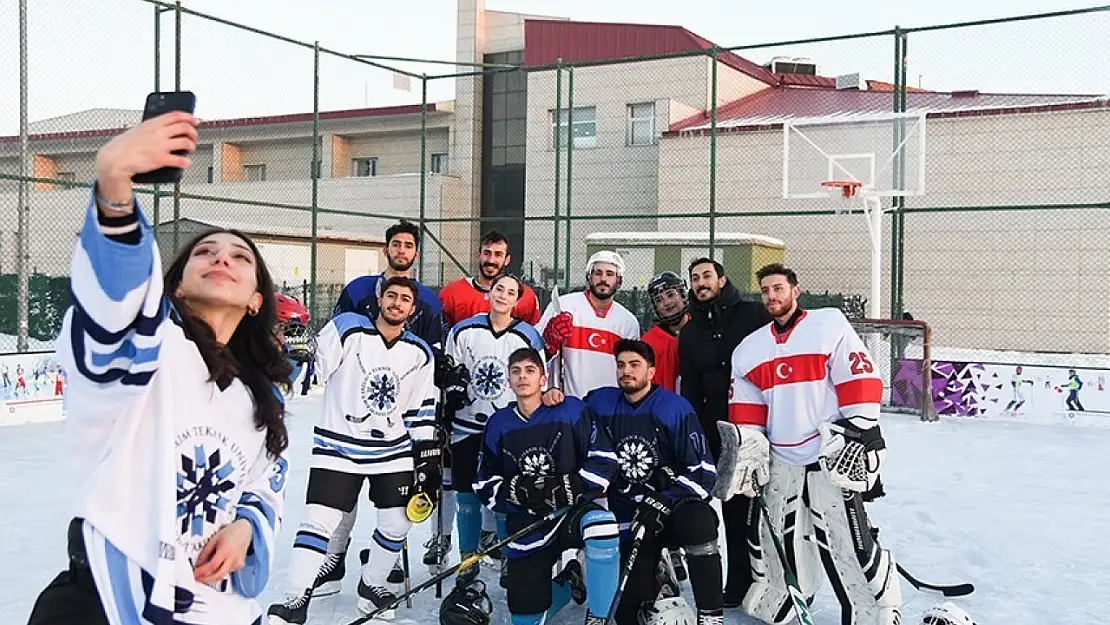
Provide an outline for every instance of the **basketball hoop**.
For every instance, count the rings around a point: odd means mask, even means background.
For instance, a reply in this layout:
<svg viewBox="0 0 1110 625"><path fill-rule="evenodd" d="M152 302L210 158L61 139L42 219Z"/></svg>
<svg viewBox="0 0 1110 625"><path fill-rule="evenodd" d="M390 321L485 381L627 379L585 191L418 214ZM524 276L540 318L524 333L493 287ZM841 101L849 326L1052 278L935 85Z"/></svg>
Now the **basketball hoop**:
<svg viewBox="0 0 1110 625"><path fill-rule="evenodd" d="M832 188L840 187L843 198L849 199L855 196L858 189L862 187L863 183L859 181L831 180L833 181L825 181L821 183L823 187Z"/></svg>

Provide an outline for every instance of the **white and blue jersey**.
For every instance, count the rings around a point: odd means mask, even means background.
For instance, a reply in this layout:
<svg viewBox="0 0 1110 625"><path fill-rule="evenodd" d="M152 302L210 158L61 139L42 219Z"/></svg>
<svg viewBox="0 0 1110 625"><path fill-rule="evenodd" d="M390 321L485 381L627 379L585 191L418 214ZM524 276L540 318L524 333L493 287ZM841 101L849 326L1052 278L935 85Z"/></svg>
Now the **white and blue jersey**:
<svg viewBox="0 0 1110 625"><path fill-rule="evenodd" d="M604 495L617 470L616 459L607 432L598 426L593 416L581 400L568 396L563 403L550 407L541 405L529 418L520 413L515 402L493 414L485 428L474 491L487 507L506 516L507 532L513 533L540 519L536 516L517 507L509 501L508 481L513 475L550 476L577 473L585 489L582 500L588 502ZM565 516L508 545L506 552L509 558L521 557L542 548L551 542Z"/></svg>
<svg viewBox="0 0 1110 625"><path fill-rule="evenodd" d="M609 507L616 517L623 533L627 532L636 509L644 494L657 492L673 503L684 498L709 499L717 474L702 428L693 408L686 399L661 387L653 386L646 396L634 404L629 402L623 391L616 387L604 387L593 390L585 397L585 403L601 428L606 430L613 444L619 468L609 492ZM674 479L659 492L655 487L653 477L660 468L669 468Z"/></svg>
<svg viewBox="0 0 1110 625"><path fill-rule="evenodd" d="M264 430L255 428L252 393L237 378L222 386L213 381L197 347L183 332L163 291L160 257L149 222L139 213L119 218L100 217L91 200L71 267L72 306L65 315L57 342L59 360L67 373L66 423L78 497L74 513L80 518L91 571L109 622L114 625L148 623L251 624L263 613L255 598L264 590L270 572L274 541L282 519L287 462L267 455ZM220 583L209 585L194 581L195 559L213 534L238 519L247 519L254 531L244 567Z"/></svg>
<svg viewBox="0 0 1110 625"><path fill-rule="evenodd" d="M469 373L469 381L467 389L468 405L456 411L452 424L452 443L483 432L486 424L493 413L513 402L516 398L508 382L508 361L511 354L518 349L529 347L536 349L542 358L544 351L543 339L531 325L514 319L508 327L500 332L495 331L487 314L482 313L462 321L453 328L448 336L445 352L457 362L464 365Z"/></svg>
<svg viewBox="0 0 1110 625"><path fill-rule="evenodd" d="M348 312L339 314L328 322L318 335L315 364L317 377L324 386L324 410L319 424L314 430L311 466L350 474L373 475L413 470L412 441L432 440L435 436L435 416L438 391L433 385L434 363L432 352L426 342L407 330L392 341L386 341L369 318L363 314Z"/></svg>

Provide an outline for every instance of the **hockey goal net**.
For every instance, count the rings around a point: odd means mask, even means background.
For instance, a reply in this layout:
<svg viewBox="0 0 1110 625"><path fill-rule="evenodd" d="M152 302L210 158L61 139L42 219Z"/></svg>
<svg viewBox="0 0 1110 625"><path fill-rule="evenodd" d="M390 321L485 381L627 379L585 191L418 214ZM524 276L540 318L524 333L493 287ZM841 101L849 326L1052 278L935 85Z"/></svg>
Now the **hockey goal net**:
<svg viewBox="0 0 1110 625"><path fill-rule="evenodd" d="M883 381L884 388L882 410L886 412L915 415L924 421L936 421L937 417L932 395L930 344L931 337L929 325L925 321L893 319L854 319L851 323L871 354L873 362Z"/></svg>

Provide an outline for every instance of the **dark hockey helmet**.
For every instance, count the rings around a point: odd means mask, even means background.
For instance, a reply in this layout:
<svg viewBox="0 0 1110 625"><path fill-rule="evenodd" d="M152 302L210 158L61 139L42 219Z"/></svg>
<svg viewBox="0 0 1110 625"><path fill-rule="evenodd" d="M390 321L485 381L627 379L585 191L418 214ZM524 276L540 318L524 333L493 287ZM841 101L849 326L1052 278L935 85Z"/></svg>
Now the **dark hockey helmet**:
<svg viewBox="0 0 1110 625"><path fill-rule="evenodd" d="M685 280L675 272L666 271L653 278L648 284L647 289L656 319L667 325L673 324L683 318L688 313L688 291ZM681 308L668 314L663 313L658 309L657 298L664 293L672 289L676 290L683 302Z"/></svg>
<svg viewBox="0 0 1110 625"><path fill-rule="evenodd" d="M456 585L443 601L440 608L440 625L490 625L493 605L486 591L485 584L479 579L475 579L467 583Z"/></svg>

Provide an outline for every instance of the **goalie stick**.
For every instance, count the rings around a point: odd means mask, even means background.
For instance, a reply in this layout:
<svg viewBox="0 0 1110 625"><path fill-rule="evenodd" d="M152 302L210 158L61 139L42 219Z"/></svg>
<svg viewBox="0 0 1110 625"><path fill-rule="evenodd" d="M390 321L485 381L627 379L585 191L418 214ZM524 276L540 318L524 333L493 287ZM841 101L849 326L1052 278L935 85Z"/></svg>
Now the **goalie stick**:
<svg viewBox="0 0 1110 625"><path fill-rule="evenodd" d="M416 594L439 583L462 570L472 566L493 552L504 547L536 530L546 523L559 518L572 509L568 507L551 512L542 518L483 550L463 560L457 564L413 587L394 599L390 604L377 608L369 613L352 621L347 625L362 625L372 620L381 613L393 609Z"/></svg>

